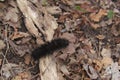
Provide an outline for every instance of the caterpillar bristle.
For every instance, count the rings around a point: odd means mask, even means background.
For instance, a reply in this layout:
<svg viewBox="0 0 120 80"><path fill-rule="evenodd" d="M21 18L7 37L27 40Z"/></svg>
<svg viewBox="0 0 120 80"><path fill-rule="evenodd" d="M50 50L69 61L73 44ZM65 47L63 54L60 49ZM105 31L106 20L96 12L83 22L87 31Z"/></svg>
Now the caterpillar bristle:
<svg viewBox="0 0 120 80"><path fill-rule="evenodd" d="M37 60L42 57L48 55L52 54L54 51L67 47L69 45L69 41L66 39L62 38L58 38L56 39L55 39L50 42L45 42L45 43L41 45L32 52L32 57L36 60Z"/></svg>

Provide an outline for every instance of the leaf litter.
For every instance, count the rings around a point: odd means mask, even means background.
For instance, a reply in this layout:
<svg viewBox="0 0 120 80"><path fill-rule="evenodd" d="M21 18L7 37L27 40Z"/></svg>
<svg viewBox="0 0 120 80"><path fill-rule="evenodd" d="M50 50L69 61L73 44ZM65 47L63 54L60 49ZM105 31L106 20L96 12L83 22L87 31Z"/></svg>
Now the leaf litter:
<svg viewBox="0 0 120 80"><path fill-rule="evenodd" d="M40 80L40 75L37 75L42 71L39 71L37 63L34 61L30 55L33 50L45 41L50 41L55 38L59 38L59 37L68 39L70 41L70 45L65 49L56 51L53 56L56 60L57 64L61 64L58 68L59 79L64 80L89 80L93 79L104 80L119 80L120 76L120 19L120 13L119 15L120 9L119 0L113 1L115 0L98 0L94 1L90 0L49 0L42 0L42 2L38 0L3 0L5 1L0 0L0 39L0 66L2 66L0 69L0 79L3 80L7 79L14 80Z"/></svg>

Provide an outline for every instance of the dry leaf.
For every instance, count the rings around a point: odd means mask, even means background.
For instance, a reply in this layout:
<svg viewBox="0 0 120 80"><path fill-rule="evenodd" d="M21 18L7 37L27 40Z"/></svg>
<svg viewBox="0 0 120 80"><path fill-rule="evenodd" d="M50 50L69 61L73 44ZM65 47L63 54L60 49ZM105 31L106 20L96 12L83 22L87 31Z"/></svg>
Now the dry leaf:
<svg viewBox="0 0 120 80"><path fill-rule="evenodd" d="M16 38L21 38L31 36L27 33L21 32L16 32L11 36L11 40L18 39Z"/></svg>
<svg viewBox="0 0 120 80"><path fill-rule="evenodd" d="M27 72L24 72L19 74L21 77L23 79L29 80L31 75L29 75L31 74Z"/></svg>
<svg viewBox="0 0 120 80"><path fill-rule="evenodd" d="M90 22L92 28L93 27L95 29L99 28L101 26L99 24L91 23Z"/></svg>
<svg viewBox="0 0 120 80"><path fill-rule="evenodd" d="M120 27L119 26L113 25L111 29L111 32L114 33L112 34L116 36L120 35Z"/></svg>
<svg viewBox="0 0 120 80"><path fill-rule="evenodd" d="M108 47L108 49L103 48L101 52L102 57L103 55L103 60L102 58L101 62L104 66L105 67L106 67L113 63L113 60L111 58L111 51Z"/></svg>
<svg viewBox="0 0 120 80"><path fill-rule="evenodd" d="M72 5L70 6L74 5L73 1L71 0L61 0L61 2L65 3L63 4Z"/></svg>
<svg viewBox="0 0 120 80"><path fill-rule="evenodd" d="M111 66L112 76L112 80L119 80L120 78L120 70L119 72L120 68L120 67L117 62L113 63Z"/></svg>
<svg viewBox="0 0 120 80"><path fill-rule="evenodd" d="M109 57L103 57L102 61L101 59L101 64L103 64L104 68L108 67L109 65L113 64L113 60Z"/></svg>
<svg viewBox="0 0 120 80"><path fill-rule="evenodd" d="M92 8L93 5L88 2L87 2L80 4L80 11L85 12L95 12L95 10L93 6Z"/></svg>
<svg viewBox="0 0 120 80"><path fill-rule="evenodd" d="M10 80L22 80L21 76L14 76L16 77Z"/></svg>
<svg viewBox="0 0 120 80"><path fill-rule="evenodd" d="M62 15L61 15L58 20L58 22L63 23L64 23L66 18L71 14L67 13Z"/></svg>
<svg viewBox="0 0 120 80"><path fill-rule="evenodd" d="M14 76L16 77L11 80L30 80L31 78L31 74L27 72L23 72L21 73L20 73L16 76Z"/></svg>
<svg viewBox="0 0 120 80"><path fill-rule="evenodd" d="M102 57L111 57L111 49L107 48L109 49L103 48L101 52Z"/></svg>
<svg viewBox="0 0 120 80"><path fill-rule="evenodd" d="M50 15L47 13L44 15L44 20L45 32L47 37L46 40L49 41L53 39L53 37L55 29L57 29L58 25L54 17Z"/></svg>
<svg viewBox="0 0 120 80"><path fill-rule="evenodd" d="M120 42L120 37L117 37L114 39L117 44L119 44Z"/></svg>
<svg viewBox="0 0 120 80"><path fill-rule="evenodd" d="M22 38L22 39L17 42L16 40L16 44L24 44L28 42L33 38L29 36L29 37Z"/></svg>
<svg viewBox="0 0 120 80"><path fill-rule="evenodd" d="M53 14L60 14L62 12L60 8L58 6L54 6L50 7L51 6L47 7L46 6L46 11L47 9L48 13Z"/></svg>
<svg viewBox="0 0 120 80"><path fill-rule="evenodd" d="M4 49L6 45L5 44L2 39L1 41L0 39L0 50Z"/></svg>
<svg viewBox="0 0 120 80"><path fill-rule="evenodd" d="M76 40L76 36L75 38L74 34L69 33L65 33L61 36L60 37L68 39L70 42L74 43Z"/></svg>
<svg viewBox="0 0 120 80"><path fill-rule="evenodd" d="M12 40L9 40L9 43L13 50L15 54L22 56L26 54L26 53L30 53L30 50L28 46L26 45L17 46Z"/></svg>
<svg viewBox="0 0 120 80"><path fill-rule="evenodd" d="M102 40L106 37L103 35L97 35L96 38L100 39L98 40Z"/></svg>
<svg viewBox="0 0 120 80"><path fill-rule="evenodd" d="M84 64L83 67L87 73L90 78L93 79L97 79L98 78L98 74L97 73L93 67L87 64Z"/></svg>
<svg viewBox="0 0 120 80"><path fill-rule="evenodd" d="M69 45L65 50L62 51L65 53L69 53L70 54L75 53L75 45L72 43L70 44Z"/></svg>
<svg viewBox="0 0 120 80"><path fill-rule="evenodd" d="M4 9L8 8L7 7L7 4L3 3L0 2L0 17L3 17L5 13L4 14Z"/></svg>
<svg viewBox="0 0 120 80"><path fill-rule="evenodd" d="M31 60L31 56L28 54L26 54L24 58L25 60L25 64L29 65Z"/></svg>
<svg viewBox="0 0 120 80"><path fill-rule="evenodd" d="M72 58L70 58L70 62L69 63L70 65L74 64L78 62L76 59ZM79 57L79 56L78 55L78 57Z"/></svg>
<svg viewBox="0 0 120 80"><path fill-rule="evenodd" d="M104 22L106 21L101 21L100 24L101 27L104 27L108 25Z"/></svg>
<svg viewBox="0 0 120 80"><path fill-rule="evenodd" d="M65 75L69 75L70 74L66 66L64 65L63 64L60 68L60 69Z"/></svg>
<svg viewBox="0 0 120 80"><path fill-rule="evenodd" d="M104 75L102 76L105 77L110 76L111 78L111 80L119 80L120 79L120 75L119 66L117 62L116 62L114 63L113 63L106 68L105 71Z"/></svg>
<svg viewBox="0 0 120 80"><path fill-rule="evenodd" d="M101 18L107 15L107 11L102 9L101 8L97 14L95 13L91 13L90 15L90 19L96 22L99 22Z"/></svg>
<svg viewBox="0 0 120 80"><path fill-rule="evenodd" d="M0 9L3 9L7 7L5 3L0 3Z"/></svg>
<svg viewBox="0 0 120 80"><path fill-rule="evenodd" d="M108 25L114 24L113 23L112 19L110 19L104 22Z"/></svg>
<svg viewBox="0 0 120 80"><path fill-rule="evenodd" d="M59 80L64 80L64 78L63 74L59 72L58 74L59 78Z"/></svg>
<svg viewBox="0 0 120 80"><path fill-rule="evenodd" d="M65 61L68 56L68 54L61 54L59 57L59 59Z"/></svg>
<svg viewBox="0 0 120 80"><path fill-rule="evenodd" d="M9 11L5 14L4 19L6 21L10 21L14 23L18 23L17 22L19 19L18 11L17 7L12 8L14 7L9 7L8 10Z"/></svg>
<svg viewBox="0 0 120 80"><path fill-rule="evenodd" d="M93 60L93 63L95 63L95 69L99 72L102 70L103 66L103 65L100 60Z"/></svg>
<svg viewBox="0 0 120 80"><path fill-rule="evenodd" d="M14 71L15 74L17 74L21 73L23 70L20 66L12 63L8 63L10 64L3 64L1 69L2 73L1 76L4 76L5 79L8 80L12 77L15 77L13 76L14 74L12 72Z"/></svg>
<svg viewBox="0 0 120 80"><path fill-rule="evenodd" d="M2 59L0 59L0 67L2 64Z"/></svg>

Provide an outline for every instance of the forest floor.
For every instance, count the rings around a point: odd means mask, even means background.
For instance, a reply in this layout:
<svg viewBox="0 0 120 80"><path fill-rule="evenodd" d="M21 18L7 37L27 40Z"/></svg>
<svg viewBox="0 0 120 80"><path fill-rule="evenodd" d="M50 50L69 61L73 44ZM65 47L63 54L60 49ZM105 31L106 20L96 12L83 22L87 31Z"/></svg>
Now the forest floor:
<svg viewBox="0 0 120 80"><path fill-rule="evenodd" d="M46 41L50 41L56 38L65 38L70 42L68 47L54 52L52 56L57 64L60 64L58 74L59 72L59 80L120 80L120 0L0 0L0 80L42 80L39 74L41 73L40 69L39 61L34 61L31 55L33 50Z"/></svg>

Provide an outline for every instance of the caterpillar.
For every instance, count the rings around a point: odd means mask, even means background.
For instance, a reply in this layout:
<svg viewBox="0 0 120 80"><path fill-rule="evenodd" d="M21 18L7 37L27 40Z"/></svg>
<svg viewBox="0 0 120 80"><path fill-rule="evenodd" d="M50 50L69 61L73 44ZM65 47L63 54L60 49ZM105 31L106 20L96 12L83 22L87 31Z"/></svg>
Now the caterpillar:
<svg viewBox="0 0 120 80"><path fill-rule="evenodd" d="M45 42L45 43L39 46L39 47L32 51L32 57L35 59L33 60L37 60L42 57L48 55L52 54L53 52L60 49L65 48L69 45L69 41L67 39L61 38L56 38L58 39L53 39L53 40L49 42Z"/></svg>

